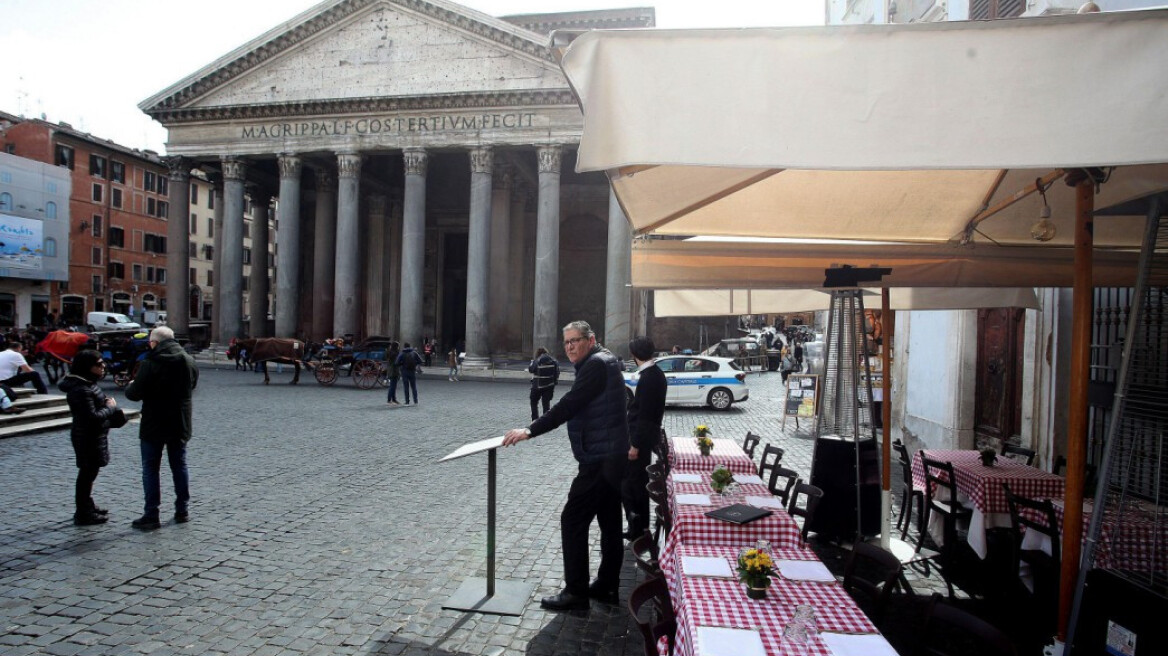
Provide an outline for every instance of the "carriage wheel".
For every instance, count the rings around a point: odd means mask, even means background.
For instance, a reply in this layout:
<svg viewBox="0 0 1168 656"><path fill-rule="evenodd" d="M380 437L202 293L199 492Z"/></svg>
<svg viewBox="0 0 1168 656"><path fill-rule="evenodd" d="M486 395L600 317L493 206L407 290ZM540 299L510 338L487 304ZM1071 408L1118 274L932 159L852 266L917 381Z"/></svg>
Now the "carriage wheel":
<svg viewBox="0 0 1168 656"><path fill-rule="evenodd" d="M314 375L318 383L322 385L331 385L336 381L337 373L335 363L331 362L322 362L318 364L314 370Z"/></svg>
<svg viewBox="0 0 1168 656"><path fill-rule="evenodd" d="M370 389L376 386L380 372L380 368L377 362L372 360L359 360L353 364L352 371L352 376L356 385L361 389Z"/></svg>

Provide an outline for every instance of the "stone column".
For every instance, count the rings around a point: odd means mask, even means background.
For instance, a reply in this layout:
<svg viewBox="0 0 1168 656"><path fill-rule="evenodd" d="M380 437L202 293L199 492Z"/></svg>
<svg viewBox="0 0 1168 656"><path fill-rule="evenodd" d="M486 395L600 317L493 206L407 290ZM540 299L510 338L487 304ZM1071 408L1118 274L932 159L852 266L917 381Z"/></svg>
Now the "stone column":
<svg viewBox="0 0 1168 656"><path fill-rule="evenodd" d="M314 259L315 229L314 225L315 203L309 204L304 202L302 197L299 220L299 241L300 255L298 265L300 269L297 286L298 310L296 314L296 328L294 336L307 340L312 335L312 323L315 310L312 292L314 288Z"/></svg>
<svg viewBox="0 0 1168 656"><path fill-rule="evenodd" d="M249 282L249 337L267 337L268 296L270 288L269 269L268 265L271 197L268 193L256 190L252 194L251 264Z"/></svg>
<svg viewBox="0 0 1168 656"><path fill-rule="evenodd" d="M242 301L244 184L246 173L246 163L237 159L223 159L224 190L221 270L216 271L216 284L220 298L220 339L227 343L233 338L241 337L243 333L242 318Z"/></svg>
<svg viewBox="0 0 1168 656"><path fill-rule="evenodd" d="M532 314L524 309L524 300L527 295L525 280L525 263L529 255L526 243L526 191L517 176L513 181L510 197L509 220L510 224L509 241L511 248L508 266L508 273L510 281L508 300L505 311L507 319L508 335L507 351L512 354L517 353L521 356L532 351L524 349L522 344L526 326Z"/></svg>
<svg viewBox="0 0 1168 656"><path fill-rule="evenodd" d="M511 316L508 312L511 284L510 276L511 248L510 221L510 196L512 185L512 175L506 166L499 166L499 175L492 174L493 185L490 218L489 297L493 310L489 317L489 333L490 353L503 354L508 351L509 341L509 325Z"/></svg>
<svg viewBox="0 0 1168 656"><path fill-rule="evenodd" d="M488 329L489 313L489 299L492 181L493 153L490 147L481 147L470 150L471 171L470 210L469 214L466 325L466 355L465 365L469 367L487 367L490 363L490 349Z"/></svg>
<svg viewBox="0 0 1168 656"><path fill-rule="evenodd" d="M299 156L292 154L281 154L278 159L280 175L278 212L277 216L279 229L277 236L278 243L276 269L275 337L295 337L299 312L300 282L300 205L302 162Z"/></svg>
<svg viewBox="0 0 1168 656"><path fill-rule="evenodd" d="M190 221L190 180L191 160L181 157L169 157L165 160L169 170L169 192L166 270L167 280L166 286L168 326L174 330L176 336L185 337L189 335L190 295L189 267Z"/></svg>
<svg viewBox="0 0 1168 656"><path fill-rule="evenodd" d="M337 156L339 173L337 211L333 329L334 335L357 334L361 327L359 322L361 305L360 283L361 263L359 212L360 175L362 159L359 153L341 153Z"/></svg>
<svg viewBox="0 0 1168 656"><path fill-rule="evenodd" d="M560 353L557 346L561 337L558 322L560 197L561 145L538 147L539 177L535 271L533 341L535 345L544 345L554 353Z"/></svg>
<svg viewBox="0 0 1168 656"><path fill-rule="evenodd" d="M383 305L384 295L382 285L383 260L386 256L385 245L387 198L382 194L373 194L368 197L368 210L367 229L364 247L366 252L364 278L365 296L365 335L385 335L385 325Z"/></svg>
<svg viewBox="0 0 1168 656"><path fill-rule="evenodd" d="M386 310L386 334L400 341L401 331L400 317L401 297L400 262L402 251L403 198L395 192L391 197L387 220L385 242L385 255L383 259L383 303Z"/></svg>
<svg viewBox="0 0 1168 656"><path fill-rule="evenodd" d="M221 295L222 286L220 280L222 273L221 265L222 249L222 237L224 222L224 193L222 176L216 176L212 192L214 200L212 238L213 243L211 284L212 290L212 341L219 344L223 341L220 336L220 313L224 300Z"/></svg>
<svg viewBox="0 0 1168 656"><path fill-rule="evenodd" d="M628 345L631 336L631 228L610 186L609 201L606 283L604 341L604 345L618 357L629 358Z"/></svg>
<svg viewBox="0 0 1168 656"><path fill-rule="evenodd" d="M337 184L336 178L328 169L315 169L316 188L315 209L315 235L313 265L313 292L315 310L312 324L311 339L321 341L332 336L333 325L335 281Z"/></svg>
<svg viewBox="0 0 1168 656"><path fill-rule="evenodd" d="M425 245L425 206L426 172L428 154L423 149L408 149L403 152L405 171L405 184L403 206L404 213L401 234L400 315L400 340L420 347L423 336L422 331L423 278Z"/></svg>

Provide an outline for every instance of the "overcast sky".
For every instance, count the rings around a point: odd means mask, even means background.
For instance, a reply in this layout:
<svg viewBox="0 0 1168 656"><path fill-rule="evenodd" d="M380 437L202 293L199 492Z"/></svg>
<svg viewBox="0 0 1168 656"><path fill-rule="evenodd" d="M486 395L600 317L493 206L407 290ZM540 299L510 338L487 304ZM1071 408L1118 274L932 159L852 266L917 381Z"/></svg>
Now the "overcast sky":
<svg viewBox="0 0 1168 656"><path fill-rule="evenodd" d="M128 146L165 152L166 130L139 111L137 104L266 31L318 4L317 0L0 0L0 111L71 123L74 127ZM461 4L494 16L514 14L643 6L655 6L658 28L801 25L818 25L824 22L823 0L643 0L465 0Z"/></svg>

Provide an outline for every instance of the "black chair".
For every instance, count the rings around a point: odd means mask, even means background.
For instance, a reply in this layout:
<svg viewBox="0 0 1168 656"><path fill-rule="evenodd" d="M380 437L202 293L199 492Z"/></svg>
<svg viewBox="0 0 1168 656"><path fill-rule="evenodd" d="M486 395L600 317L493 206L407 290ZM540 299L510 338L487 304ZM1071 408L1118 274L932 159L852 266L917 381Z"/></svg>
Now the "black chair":
<svg viewBox="0 0 1168 656"><path fill-rule="evenodd" d="M676 621L668 589L664 578L655 578L643 582L631 592L628 602L628 610L633 620L638 626L644 640L645 656L658 656L657 643L661 637L667 636L669 641L669 653L673 652Z"/></svg>
<svg viewBox="0 0 1168 656"><path fill-rule="evenodd" d="M666 474L668 474L670 470L669 458L670 452L670 443L664 428L661 428L659 439L656 444L654 450L657 456L657 460L663 467Z"/></svg>
<svg viewBox="0 0 1168 656"><path fill-rule="evenodd" d="M922 526L927 526L932 513L937 512L943 516L943 544L941 550L941 557L945 565L942 573L947 585L950 598L954 595L951 577L957 545L957 525L959 520L969 521L972 517L972 510L959 504L956 483L956 476L951 462L930 459L923 450L920 454L925 471L926 485L925 495L926 499L925 510ZM918 552L923 542L923 537L917 548Z"/></svg>
<svg viewBox="0 0 1168 656"><path fill-rule="evenodd" d="M879 622L883 617L892 593L902 575L903 569L900 560L893 554L877 546L864 542L857 542L853 546L844 574L843 586L854 598L857 591L867 598L875 605L874 611L868 615L875 622Z"/></svg>
<svg viewBox="0 0 1168 656"><path fill-rule="evenodd" d="M651 532L647 530L630 543L628 548L634 557L634 561L638 568L650 578L660 577L662 573L659 566L659 557L658 546Z"/></svg>
<svg viewBox="0 0 1168 656"><path fill-rule="evenodd" d="M918 641L917 653L938 656L947 656L953 653L974 653L987 656L997 655L1006 656L1017 656L1017 651L1011 638L993 625L972 614L945 603L939 593L934 593L926 611L923 639ZM972 643L973 651L969 651Z"/></svg>
<svg viewBox="0 0 1168 656"><path fill-rule="evenodd" d="M768 483L768 487L771 493L777 498L781 500L784 507L789 505L791 491L799 480L799 474L792 470L777 466L772 469Z"/></svg>
<svg viewBox="0 0 1168 656"><path fill-rule="evenodd" d="M657 505L654 510L657 520L653 535L653 540L659 544L665 539L667 539L672 527L672 523L671 514L665 506Z"/></svg>
<svg viewBox="0 0 1168 656"><path fill-rule="evenodd" d="M802 542L807 542L809 527L812 522L818 505L824 494L823 490L818 487L801 482L795 483L788 508L788 513L793 517L803 517L804 521L801 533ZM800 498L804 498L804 504L800 506Z"/></svg>
<svg viewBox="0 0 1168 656"><path fill-rule="evenodd" d="M1061 565L1060 550L1061 544L1059 523L1053 504L1049 499L1039 500L1021 496L1012 492L1007 484L1003 483L1010 514L1013 537L1013 557L1011 574L1016 575L1022 563L1028 564L1035 580L1035 596L1051 603L1040 606L1051 607L1057 602ZM1022 549L1023 529L1040 533L1049 538L1051 546L1051 554L1039 549Z"/></svg>
<svg viewBox="0 0 1168 656"><path fill-rule="evenodd" d="M768 480L768 471L779 464L782 459L785 452L781 447L768 444L764 447L758 470L758 474L764 481ZM771 459L772 454L774 458L772 462Z"/></svg>
<svg viewBox="0 0 1168 656"><path fill-rule="evenodd" d="M901 512L897 522L897 528L901 528L903 522L901 539L905 540L911 519L913 507L917 504L918 527L919 539L923 539L925 528L923 524L925 500L925 495L923 490L914 489L911 468L911 460L904 444L898 440L892 445L899 458L899 463L902 473L903 488L902 495Z"/></svg>
<svg viewBox="0 0 1168 656"><path fill-rule="evenodd" d="M744 440L742 447L745 452L750 458L754 458L756 448L760 442L761 438L760 436L748 431Z"/></svg>
<svg viewBox="0 0 1168 656"><path fill-rule="evenodd" d="M1036 455L1034 450L1015 445L1007 442L1003 442L1001 456L1032 466Z"/></svg>
<svg viewBox="0 0 1168 656"><path fill-rule="evenodd" d="M1095 465L1088 463L1085 466L1085 475L1084 492L1086 496L1093 498L1097 481L1097 469ZM1065 476L1065 470L1067 461L1065 456L1059 455L1055 460L1052 474L1053 473L1060 476Z"/></svg>

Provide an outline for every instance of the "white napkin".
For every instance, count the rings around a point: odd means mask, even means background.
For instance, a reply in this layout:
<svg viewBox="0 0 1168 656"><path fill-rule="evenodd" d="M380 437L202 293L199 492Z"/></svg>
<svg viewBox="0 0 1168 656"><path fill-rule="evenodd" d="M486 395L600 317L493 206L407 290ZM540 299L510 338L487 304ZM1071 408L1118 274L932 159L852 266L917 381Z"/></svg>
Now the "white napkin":
<svg viewBox="0 0 1168 656"><path fill-rule="evenodd" d="M712 505L709 495L701 494L678 494L676 497L676 503L683 505L709 506Z"/></svg>
<svg viewBox="0 0 1168 656"><path fill-rule="evenodd" d="M710 557L682 556L682 567L684 575L691 576L722 577L732 578L733 574L731 570L728 561L724 558Z"/></svg>
<svg viewBox="0 0 1168 656"><path fill-rule="evenodd" d="M676 473L672 475L673 483L702 483L702 478L700 474L682 473Z"/></svg>
<svg viewBox="0 0 1168 656"><path fill-rule="evenodd" d="M699 626L697 632L699 652L704 656L767 656L759 631L755 630Z"/></svg>
<svg viewBox="0 0 1168 656"><path fill-rule="evenodd" d="M765 483L759 476L755 475L734 474L733 477L734 481L740 484L750 484L765 485Z"/></svg>
<svg viewBox="0 0 1168 656"><path fill-rule="evenodd" d="M818 635L834 656L898 656L896 652L881 634L868 634L858 635L823 632Z"/></svg>
<svg viewBox="0 0 1168 656"><path fill-rule="evenodd" d="M779 560L777 566L782 577L791 580L801 581L836 582L835 578L824 564L818 561L786 560Z"/></svg>
<svg viewBox="0 0 1168 656"><path fill-rule="evenodd" d="M783 510L784 507L780 499L777 499L773 497L767 497L747 495L745 499L746 504L759 508L776 509Z"/></svg>

